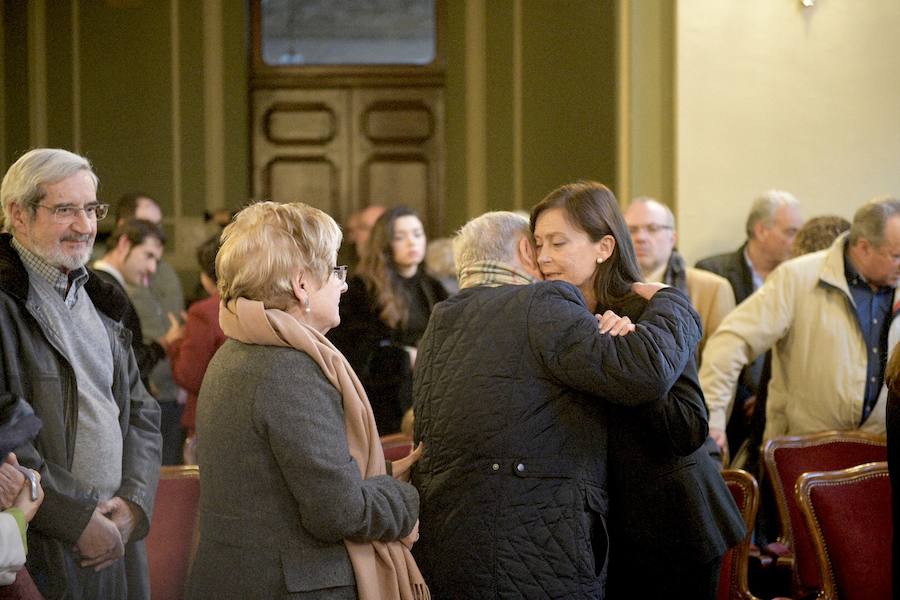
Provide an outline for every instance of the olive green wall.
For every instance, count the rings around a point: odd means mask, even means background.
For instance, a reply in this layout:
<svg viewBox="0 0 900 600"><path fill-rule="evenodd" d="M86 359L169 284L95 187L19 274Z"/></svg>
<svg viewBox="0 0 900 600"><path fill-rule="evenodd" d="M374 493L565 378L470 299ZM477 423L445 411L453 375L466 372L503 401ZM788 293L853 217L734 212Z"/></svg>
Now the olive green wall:
<svg viewBox="0 0 900 600"><path fill-rule="evenodd" d="M49 144L73 149L90 157L101 179L101 198L112 202L125 191L143 190L161 202L170 234L169 257L182 270L193 270L193 247L204 232L200 217L206 209L242 206L249 198L247 56L248 8L246 0L171 0L103 2L84 0L9 0L2 3L3 100L0 104L0 155L4 168L29 147ZM445 234L484 210L528 208L554 187L577 178L591 178L616 185L616 0L449 0L442 3L446 68L446 187Z"/></svg>
<svg viewBox="0 0 900 600"><path fill-rule="evenodd" d="M39 146L65 147L89 157L101 180L100 198L113 203L124 191L143 191L157 200L163 210L170 241L167 246L169 259L184 273L194 271L194 249L207 233L201 218L205 210L224 207L237 208L249 199L248 169L247 34L248 12L245 0L169 0L106 2L87 0L9 0L2 3L2 69L0 79L4 91L0 114L0 156L4 169L28 148ZM211 163L206 146L211 127L224 142ZM218 194L211 193L210 172L218 178ZM220 40L212 50L207 42L210 35ZM114 221L107 217L100 229L109 230Z"/></svg>
<svg viewBox="0 0 900 600"><path fill-rule="evenodd" d="M616 0L471 0L446 3L447 54L446 105L447 123L447 232L484 210L529 208L555 187L580 178L591 178L615 186L617 170L616 127ZM484 165L467 163L466 156L473 152L484 154ZM484 124L485 131L465 131L471 120ZM481 65L484 70L484 81L467 77ZM471 178L484 178L483 185L472 184ZM482 95L479 102L470 98L473 93ZM482 109L484 114L472 114L473 107ZM484 197L467 197L474 191Z"/></svg>

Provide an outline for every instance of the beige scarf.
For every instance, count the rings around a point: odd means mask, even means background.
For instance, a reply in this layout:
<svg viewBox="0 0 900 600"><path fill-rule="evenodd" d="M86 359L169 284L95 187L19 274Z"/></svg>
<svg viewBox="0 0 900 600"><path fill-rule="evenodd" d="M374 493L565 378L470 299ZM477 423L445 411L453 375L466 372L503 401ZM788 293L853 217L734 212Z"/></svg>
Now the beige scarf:
<svg viewBox="0 0 900 600"><path fill-rule="evenodd" d="M324 335L281 310L265 308L261 302L239 298L228 305L220 304L219 321L226 336L248 344L291 347L307 354L317 363L327 378L341 394L349 452L359 466L363 479L386 474L385 461L372 410L362 385L345 358ZM408 548L399 541L386 542L376 541L362 543L344 540L354 570L358 596L362 600L429 600L430 593Z"/></svg>

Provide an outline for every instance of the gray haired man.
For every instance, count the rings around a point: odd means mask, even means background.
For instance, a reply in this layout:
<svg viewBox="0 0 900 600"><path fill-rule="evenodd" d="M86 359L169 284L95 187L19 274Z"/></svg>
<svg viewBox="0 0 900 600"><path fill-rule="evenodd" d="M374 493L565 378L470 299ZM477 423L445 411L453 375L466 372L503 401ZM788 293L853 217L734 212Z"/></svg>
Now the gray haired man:
<svg viewBox="0 0 900 600"><path fill-rule="evenodd" d="M23 155L7 170L0 192L8 232L0 236L0 410L21 398L28 402L45 425L35 441L14 450L22 464L40 471L46 498L28 530L28 568L45 598L149 598L146 558L140 540L148 533L160 462L159 407L142 386L127 332L120 322L126 304L123 294L85 269L96 236L97 221L105 216L109 207L97 201L98 179L85 158L61 149L35 149Z"/></svg>

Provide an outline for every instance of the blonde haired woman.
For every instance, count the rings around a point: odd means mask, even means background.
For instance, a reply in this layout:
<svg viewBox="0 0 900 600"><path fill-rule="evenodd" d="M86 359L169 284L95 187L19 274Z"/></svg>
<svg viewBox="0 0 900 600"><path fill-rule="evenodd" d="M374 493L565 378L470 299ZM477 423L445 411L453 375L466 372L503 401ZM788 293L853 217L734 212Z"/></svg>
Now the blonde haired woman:
<svg viewBox="0 0 900 600"><path fill-rule="evenodd" d="M189 595L194 598L373 598L422 599L429 595L408 549L417 534L418 497L414 487L385 474L385 463L367 397L349 364L323 335L339 322L338 304L345 287L346 268L333 266L341 236L337 224L322 211L305 205L264 202L245 208L224 231L216 263L221 297L220 323L228 339L210 362L199 396L197 426L202 441L198 456L201 472L200 547L192 568ZM395 465L395 476L408 476L409 461Z"/></svg>

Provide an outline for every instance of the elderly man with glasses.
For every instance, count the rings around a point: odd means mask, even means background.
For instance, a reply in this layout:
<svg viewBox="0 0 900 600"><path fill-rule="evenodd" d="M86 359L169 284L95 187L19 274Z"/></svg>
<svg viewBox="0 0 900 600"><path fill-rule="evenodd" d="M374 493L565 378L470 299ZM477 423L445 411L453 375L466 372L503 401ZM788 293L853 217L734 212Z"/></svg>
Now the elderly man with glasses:
<svg viewBox="0 0 900 600"><path fill-rule="evenodd" d="M704 334L698 348L698 358L708 337L713 333L723 319L735 306L735 299L729 283L725 278L707 271L687 267L684 260L676 249L677 238L674 215L668 207L649 197L638 197L631 202L624 215L643 276L647 282L662 282L677 288L689 296L701 319Z"/></svg>
<svg viewBox="0 0 900 600"><path fill-rule="evenodd" d="M97 201L98 179L87 160L63 149L34 149L21 156L6 172L0 192L7 231L0 239L0 412L20 399L27 401L44 423L35 441L15 449L20 463L40 471L46 499L28 529L28 569L45 598L136 598L149 597L146 557L140 540L148 533L160 464L159 407L142 385L128 334L120 322L127 302L122 292L86 269L97 230L97 221L107 215L109 206Z"/></svg>

